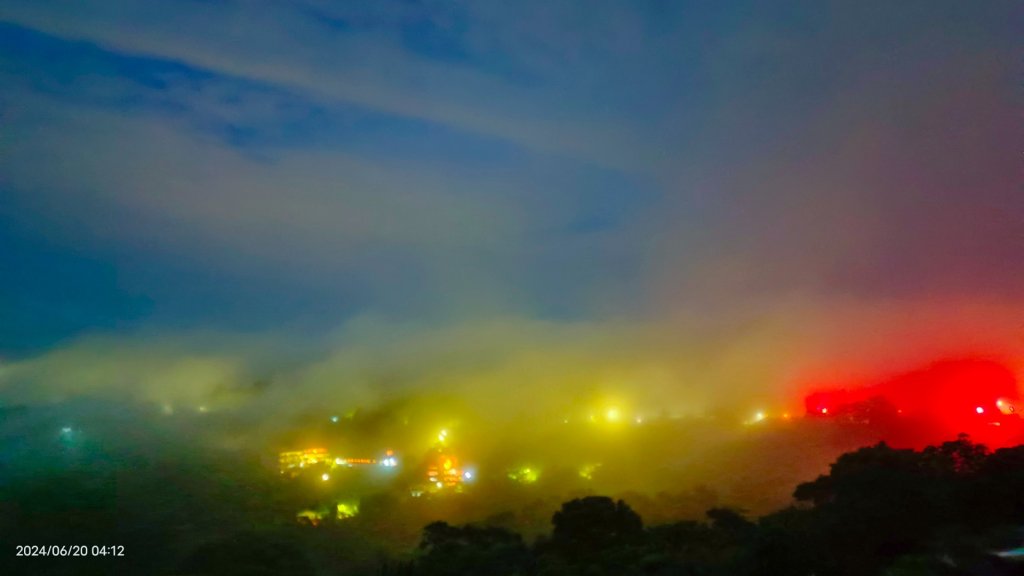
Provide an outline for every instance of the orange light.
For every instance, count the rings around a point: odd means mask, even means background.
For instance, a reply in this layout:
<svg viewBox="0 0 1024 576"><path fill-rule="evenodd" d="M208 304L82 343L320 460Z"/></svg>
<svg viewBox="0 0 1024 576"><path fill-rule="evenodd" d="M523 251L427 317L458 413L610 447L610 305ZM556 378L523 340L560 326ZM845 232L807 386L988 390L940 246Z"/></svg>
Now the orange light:
<svg viewBox="0 0 1024 576"><path fill-rule="evenodd" d="M822 408L821 411L822 414L826 414L828 413L828 409L826 408Z"/></svg>

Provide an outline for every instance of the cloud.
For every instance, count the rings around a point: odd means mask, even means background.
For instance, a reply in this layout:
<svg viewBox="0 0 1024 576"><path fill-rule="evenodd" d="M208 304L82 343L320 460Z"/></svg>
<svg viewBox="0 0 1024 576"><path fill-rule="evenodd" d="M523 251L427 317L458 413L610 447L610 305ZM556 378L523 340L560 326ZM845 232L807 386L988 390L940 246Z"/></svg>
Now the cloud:
<svg viewBox="0 0 1024 576"><path fill-rule="evenodd" d="M33 51L8 42L0 72L12 88L6 93L1 166L4 213L52 244L111 263L119 290L152 298L153 314L137 323L169 335L199 327L229 335L244 331L287 332L294 316L316 317L316 338L339 329L342 345L285 372L294 389L379 402L388 391L445 390L502 404L525 386L547 391L568 381L597 386L643 381L643 391L707 410L716 398L731 404L780 395L807 373L879 374L945 354L1005 352L1016 333L1022 277L1017 131L1012 119L1017 77L1005 59L1014 45L995 4L982 9L914 3L881 9L794 3L785 7L679 8L666 13L644 6L544 3L512 6L294 3L190 3L175 6L146 2L6 2L0 9L8 34L36 37ZM248 352L230 347L223 357L172 351L151 356L153 369L199 382L197 392L255 375ZM46 353L17 370L19 380L46 382L44 367L131 353L77 343L72 362ZM94 381L109 377L117 390L151 387L142 367L120 380L114 368L102 368Z"/></svg>
<svg viewBox="0 0 1024 576"><path fill-rule="evenodd" d="M0 13L0 19L63 38L92 42L112 51L168 60L225 76L242 78L293 91L313 100L329 104L353 104L408 118L420 119L508 141L530 148L622 167L642 165L650 162L640 150L654 151L645 145L646 138L612 116L599 114L599 106L585 105L584 94L563 91L559 86L533 87L470 67L422 57L395 43L393 38L372 25L353 32L328 25L298 4L269 3L256 8L240 3L205 3L188 10L171 9L160 3L115 2L94 3L84 10L79 3L41 5L33 2L7 4ZM497 25L502 19L491 19L479 25Z"/></svg>
<svg viewBox="0 0 1024 576"><path fill-rule="evenodd" d="M764 307L736 311L729 317L666 318L658 322L556 322L501 316L449 324L402 323L366 316L348 322L328 338L268 333L262 335L201 332L115 334L84 338L36 357L4 364L0 373L0 395L6 402L52 402L70 398L102 398L160 406L167 403L189 411L201 406L285 423L328 408L339 412L420 403L441 414L497 421L519 418L556 419L613 402L638 413L692 415L726 414L738 417L759 409L799 411L804 394L812 388L870 384L943 358L987 358L1002 362L1023 376L1024 366L1018 351L1024 318L1013 302L978 303L967 300L935 300L910 303L828 299L821 301L768 302Z"/></svg>

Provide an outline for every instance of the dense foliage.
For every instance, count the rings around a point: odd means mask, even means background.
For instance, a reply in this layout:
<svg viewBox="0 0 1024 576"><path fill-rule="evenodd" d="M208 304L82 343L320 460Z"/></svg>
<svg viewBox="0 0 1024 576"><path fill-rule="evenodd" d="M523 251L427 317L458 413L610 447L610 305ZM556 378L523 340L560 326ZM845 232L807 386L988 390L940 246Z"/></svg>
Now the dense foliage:
<svg viewBox="0 0 1024 576"><path fill-rule="evenodd" d="M516 534L499 529L435 524L425 532L419 557L396 572L412 576L459 574L618 575L833 575L838 576L956 574L1024 574L1020 566L1000 558L992 551L1016 547L1020 542L1019 526L1024 525L1024 446L991 452L963 436L954 441L920 451L895 449L883 443L842 455L832 466L830 473L796 487L796 505L751 522L739 512L721 507L708 510L706 521L684 521L644 528L640 517L623 502L604 497L588 497L567 502L554 516L552 534L527 548Z"/></svg>

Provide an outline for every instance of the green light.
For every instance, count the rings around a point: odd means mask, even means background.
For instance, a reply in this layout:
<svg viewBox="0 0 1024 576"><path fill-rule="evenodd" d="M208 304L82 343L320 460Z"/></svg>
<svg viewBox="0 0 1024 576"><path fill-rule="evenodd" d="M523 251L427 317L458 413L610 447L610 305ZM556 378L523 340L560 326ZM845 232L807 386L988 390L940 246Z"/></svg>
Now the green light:
<svg viewBox="0 0 1024 576"><path fill-rule="evenodd" d="M339 519L346 519L354 517L359 514L359 506L358 502L339 502L336 506L336 517Z"/></svg>
<svg viewBox="0 0 1024 576"><path fill-rule="evenodd" d="M522 484L533 484L539 479L540 471L530 467L520 467L509 472L508 477L509 479Z"/></svg>

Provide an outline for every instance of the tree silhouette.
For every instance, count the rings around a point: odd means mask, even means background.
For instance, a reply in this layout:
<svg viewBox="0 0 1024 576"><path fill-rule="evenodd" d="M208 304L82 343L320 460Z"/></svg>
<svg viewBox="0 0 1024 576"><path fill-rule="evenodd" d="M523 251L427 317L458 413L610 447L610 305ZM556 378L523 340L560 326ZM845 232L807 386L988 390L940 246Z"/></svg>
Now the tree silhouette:
<svg viewBox="0 0 1024 576"><path fill-rule="evenodd" d="M555 513L552 519L553 529L551 543L553 548L571 557L576 557L595 554L603 550L634 543L643 535L643 521L625 502L601 496L590 496L565 502L559 511Z"/></svg>
<svg viewBox="0 0 1024 576"><path fill-rule="evenodd" d="M469 526L458 527L442 522L435 522L425 527L420 547L422 555L415 564L419 574L434 576L456 576L466 574L484 574L496 576L520 574L525 571L530 559L528 550L520 535L502 528Z"/></svg>

